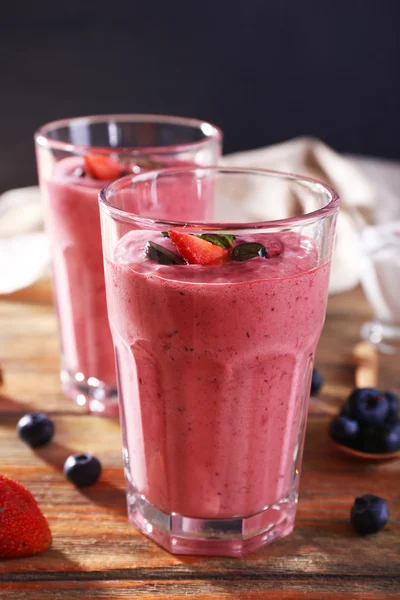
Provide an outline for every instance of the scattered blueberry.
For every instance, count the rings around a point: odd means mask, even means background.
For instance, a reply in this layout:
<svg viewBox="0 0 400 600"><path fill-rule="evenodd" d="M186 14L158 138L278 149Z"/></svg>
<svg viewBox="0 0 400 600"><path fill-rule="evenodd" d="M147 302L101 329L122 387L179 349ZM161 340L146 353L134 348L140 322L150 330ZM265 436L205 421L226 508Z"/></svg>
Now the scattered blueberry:
<svg viewBox="0 0 400 600"><path fill-rule="evenodd" d="M348 446L352 446L357 439L359 434L359 426L358 422L347 417L343 416L339 416L331 422L329 430L331 436L334 441L344 444Z"/></svg>
<svg viewBox="0 0 400 600"><path fill-rule="evenodd" d="M375 427L379 426L383 426L388 416L389 410L389 401L385 394L374 388L356 388L351 394L347 400L350 412L352 417L360 422L358 423Z"/></svg>
<svg viewBox="0 0 400 600"><path fill-rule="evenodd" d="M365 535L377 532L385 526L389 517L389 512L387 502L383 499L377 496L370 494L366 494L356 499L351 509L351 523L355 531L361 535Z"/></svg>
<svg viewBox="0 0 400 600"><path fill-rule="evenodd" d="M255 258L259 257L263 257L268 258L268 254L266 248L261 243L252 242L239 244L235 247L232 252L232 259L236 261L246 261Z"/></svg>
<svg viewBox="0 0 400 600"><path fill-rule="evenodd" d="M173 252L162 246L153 242L149 241L146 245L145 250L146 255L153 260L154 260L161 264L166 265L174 264L179 265L185 264L184 259Z"/></svg>
<svg viewBox="0 0 400 600"><path fill-rule="evenodd" d="M399 408L400 401L397 395L390 391L388 391L382 392L388 401L389 405L389 406L387 418L388 421L396 420L398 418Z"/></svg>
<svg viewBox="0 0 400 600"><path fill-rule="evenodd" d="M17 425L17 432L20 438L30 446L33 447L39 447L44 445L52 439L54 432L54 424L47 415L41 412L33 412L25 415L20 419Z"/></svg>
<svg viewBox="0 0 400 600"><path fill-rule="evenodd" d="M321 389L324 381L322 376L320 372L316 369L314 368L313 370L311 384L311 395L316 395Z"/></svg>
<svg viewBox="0 0 400 600"><path fill-rule="evenodd" d="M66 460L64 466L64 473L68 480L75 484L78 487L86 487L96 482L100 476L101 470L101 463L96 457L87 453L82 454L70 455Z"/></svg>
<svg viewBox="0 0 400 600"><path fill-rule="evenodd" d="M396 421L385 426L383 430L380 433L380 442L381 452L391 453L400 450L400 420L396 420Z"/></svg>

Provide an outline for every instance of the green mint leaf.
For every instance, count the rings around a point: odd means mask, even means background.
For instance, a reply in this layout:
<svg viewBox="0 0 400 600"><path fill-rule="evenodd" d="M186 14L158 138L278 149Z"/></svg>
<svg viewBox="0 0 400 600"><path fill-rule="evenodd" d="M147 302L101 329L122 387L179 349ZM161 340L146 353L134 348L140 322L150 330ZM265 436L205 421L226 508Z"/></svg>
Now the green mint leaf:
<svg viewBox="0 0 400 600"><path fill-rule="evenodd" d="M227 249L231 248L236 237L232 235L218 234L203 234L198 236L199 237L209 242L222 248Z"/></svg>

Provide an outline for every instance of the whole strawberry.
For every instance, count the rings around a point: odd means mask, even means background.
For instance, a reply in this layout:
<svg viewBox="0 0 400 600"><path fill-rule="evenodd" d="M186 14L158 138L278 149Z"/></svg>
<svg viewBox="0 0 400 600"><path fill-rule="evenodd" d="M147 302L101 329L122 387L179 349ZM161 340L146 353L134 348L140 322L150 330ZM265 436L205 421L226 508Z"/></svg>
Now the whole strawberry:
<svg viewBox="0 0 400 600"><path fill-rule="evenodd" d="M20 484L1 475L0 476L0 558L13 558L32 555L43 551L48 548L51 542L51 534L48 523L40 510L36 501L32 494Z"/></svg>

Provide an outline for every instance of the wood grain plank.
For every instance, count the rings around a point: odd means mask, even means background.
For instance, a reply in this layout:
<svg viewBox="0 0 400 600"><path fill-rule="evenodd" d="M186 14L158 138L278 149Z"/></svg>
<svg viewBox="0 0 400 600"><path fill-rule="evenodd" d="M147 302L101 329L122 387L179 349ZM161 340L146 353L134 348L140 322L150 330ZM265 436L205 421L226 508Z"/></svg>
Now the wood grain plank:
<svg viewBox="0 0 400 600"><path fill-rule="evenodd" d="M258 581L231 581L221 580L209 581L197 580L189 581L184 579L178 582L172 581L156 581L151 579L145 582L125 581L78 582L7 583L3 585L2 591L9 593L12 600L69 600L115 599L124 600L140 597L149 600L178 600L184 598L203 600L223 600L229 598L240 600L338 600L364 600L399 599L398 590L395 582L336 581L334 591L330 582L315 580L308 582L300 580L288 582L280 580Z"/></svg>
<svg viewBox="0 0 400 600"><path fill-rule="evenodd" d="M86 412L64 397L61 391L59 376L59 345L54 310L51 304L29 303L21 301L10 301L9 297L3 298L0 302L0 361L3 369L4 383L0 391L0 412L12 412L21 413L31 410L45 410L49 412L68 412L78 414Z"/></svg>
<svg viewBox="0 0 400 600"><path fill-rule="evenodd" d="M222 571L226 577L262 578L267 576L295 578L301 573L311 577L351 577L354 573L354 555L358 558L356 575L360 577L381 576L395 577L400 571L400 510L399 481L400 461L380 464L366 464L348 460L329 445L327 434L329 417L317 415L309 418L296 530L293 535L240 561L233 559L214 559L175 557L160 549L128 524L126 518L124 484L121 464L119 427L115 421L89 416L59 416L55 418L56 433L55 442L35 453L15 437L15 417L3 415L0 431L0 466L3 473L22 482L34 493L49 521L54 535L53 548L42 555L0 564L0 581L5 574L27 573L45 579L53 573L74 572L77 579L86 577L88 572L113 571L114 577L119 578L123 569L134 579L138 570L141 578L154 577L156 570L160 578L221 576ZM366 492L377 493L389 499L391 512L390 525L378 535L360 539L349 527L349 510L355 496ZM85 450L95 453L105 465L101 481L90 489L78 490L66 481L62 473L62 465L68 454Z"/></svg>

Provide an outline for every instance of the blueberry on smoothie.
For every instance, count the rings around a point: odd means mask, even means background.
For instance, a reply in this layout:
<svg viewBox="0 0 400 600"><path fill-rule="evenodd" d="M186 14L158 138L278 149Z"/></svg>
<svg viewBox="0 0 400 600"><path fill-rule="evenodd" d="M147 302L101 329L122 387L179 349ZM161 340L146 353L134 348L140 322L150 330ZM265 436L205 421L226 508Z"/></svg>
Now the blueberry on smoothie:
<svg viewBox="0 0 400 600"><path fill-rule="evenodd" d="M182 257L181 257L164 247L160 245L150 241L146 243L145 251L146 255L151 259L161 264L166 265L172 265L170 264L180 265L185 264L185 262Z"/></svg>
<svg viewBox="0 0 400 600"><path fill-rule="evenodd" d="M235 261L245 261L250 260L254 258L261 257L268 258L267 250L264 245L255 242L251 243L250 242L237 245L232 252L232 259Z"/></svg>

